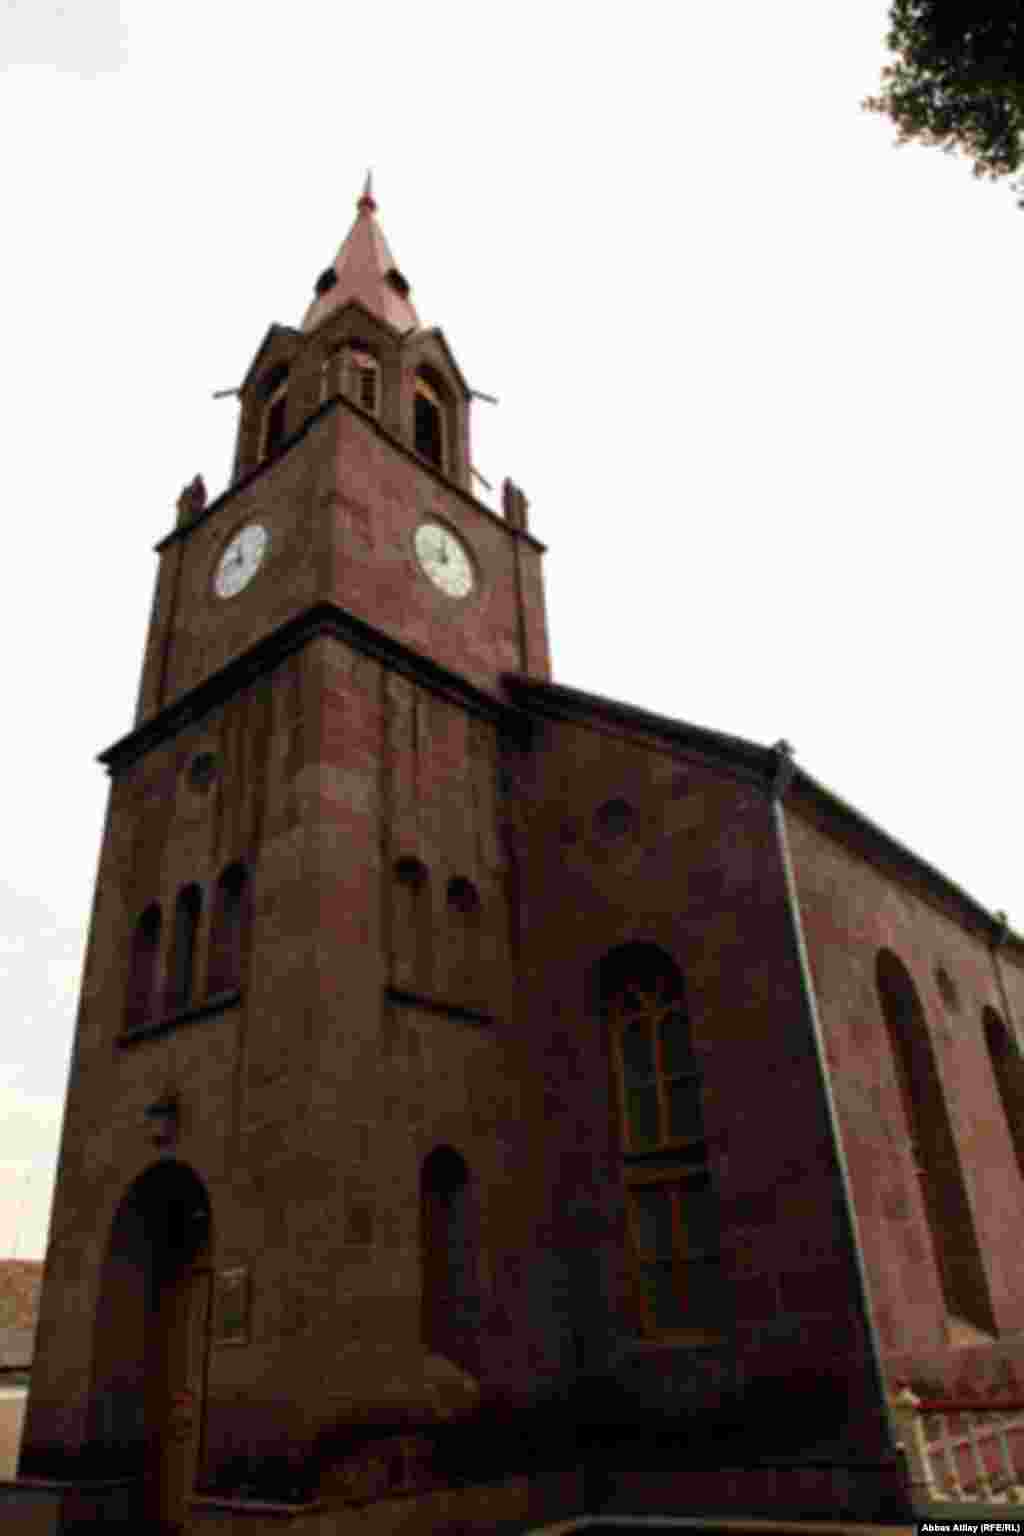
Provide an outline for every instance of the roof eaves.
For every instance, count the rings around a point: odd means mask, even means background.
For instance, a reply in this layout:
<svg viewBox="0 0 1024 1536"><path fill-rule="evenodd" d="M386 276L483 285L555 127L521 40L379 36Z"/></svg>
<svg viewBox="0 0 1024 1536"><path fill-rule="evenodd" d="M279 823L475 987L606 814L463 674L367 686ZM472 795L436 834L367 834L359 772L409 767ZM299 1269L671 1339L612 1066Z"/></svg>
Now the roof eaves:
<svg viewBox="0 0 1024 1536"><path fill-rule="evenodd" d="M634 705L557 684L507 673L501 680L513 695L560 717L584 721L587 716L596 714L613 723L656 735L721 761L747 778L754 778L767 787L773 780L777 767L778 753L774 750L749 741L644 710Z"/></svg>
<svg viewBox="0 0 1024 1536"><path fill-rule="evenodd" d="M401 331L383 316L370 309L368 305L355 296L343 300L335 307L327 311L314 328L308 332L301 333L307 340L315 336L328 322L332 321L349 309L357 309L374 324L380 326L396 339L401 339L409 333Z"/></svg>
<svg viewBox="0 0 1024 1536"><path fill-rule="evenodd" d="M600 715L608 720L663 737L719 761L745 778L756 778L769 792L778 770L779 750L692 724L644 711L631 705L555 684L511 674L502 677L503 684L522 705L583 722L587 715ZM976 927L982 930L990 943L1009 944L1024 959L1024 939L1006 926L1002 915L992 913L954 881L798 766L794 773L791 790L803 795L829 817L874 845L889 860L910 871L927 886L933 887L962 911Z"/></svg>
<svg viewBox="0 0 1024 1536"><path fill-rule="evenodd" d="M243 393L247 388L254 373L257 369L272 340L279 335L287 336L297 340L301 340L302 332L275 322L270 325L253 358L239 388L239 394Z"/></svg>
<svg viewBox="0 0 1024 1536"><path fill-rule="evenodd" d="M963 909L986 934L990 941L996 939L1011 944L1024 955L1024 938L1005 925L1001 914L991 912L947 875L804 770L797 767L792 786L827 815L847 824L849 828L877 844L895 862L908 868L925 882L937 886L947 898Z"/></svg>

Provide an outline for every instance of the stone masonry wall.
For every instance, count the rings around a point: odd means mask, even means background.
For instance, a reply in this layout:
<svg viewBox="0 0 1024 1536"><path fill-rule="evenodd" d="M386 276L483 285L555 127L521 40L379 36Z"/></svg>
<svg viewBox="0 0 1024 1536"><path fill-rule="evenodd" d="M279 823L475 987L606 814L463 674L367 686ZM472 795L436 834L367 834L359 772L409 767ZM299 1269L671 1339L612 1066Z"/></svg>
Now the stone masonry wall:
<svg viewBox="0 0 1024 1536"><path fill-rule="evenodd" d="M1017 1257L1017 1232L1024 1218L1024 1186L981 1025L983 1009L994 1008L1004 1020L1008 1011L992 954L991 936L949 902L853 847L799 801L786 811L802 915L887 1377L891 1383L911 1379L932 1390L998 1383L1018 1396L1024 1356L1019 1345L968 1335L946 1312L920 1183L876 983L878 953L890 950L909 972L923 1011L952 1127L999 1334L1013 1336L1024 1326L1024 1294ZM1015 950L1000 960L1009 995L1024 1000Z"/></svg>

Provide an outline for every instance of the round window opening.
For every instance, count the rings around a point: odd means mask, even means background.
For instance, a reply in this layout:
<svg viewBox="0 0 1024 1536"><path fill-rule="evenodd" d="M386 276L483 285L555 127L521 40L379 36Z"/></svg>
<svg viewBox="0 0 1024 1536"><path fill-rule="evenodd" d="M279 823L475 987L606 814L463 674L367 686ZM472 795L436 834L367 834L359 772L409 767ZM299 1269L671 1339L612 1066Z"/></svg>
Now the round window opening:
<svg viewBox="0 0 1024 1536"><path fill-rule="evenodd" d="M398 859L394 866L395 877L400 883L414 888L418 888L425 884L428 872L425 865L416 856L403 856Z"/></svg>
<svg viewBox="0 0 1024 1536"><path fill-rule="evenodd" d="M449 881L447 892L448 902L456 910L465 915L473 914L479 909L480 903L479 897L475 887L469 880L463 877L456 877Z"/></svg>
<svg viewBox="0 0 1024 1536"><path fill-rule="evenodd" d="M632 826L634 815L632 807L623 799L613 799L602 805L595 814L595 828L600 836L611 839L624 836Z"/></svg>
<svg viewBox="0 0 1024 1536"><path fill-rule="evenodd" d="M201 793L206 793L216 776L217 770L217 758L212 752L203 752L196 755L191 761L188 772L188 780L191 788Z"/></svg>

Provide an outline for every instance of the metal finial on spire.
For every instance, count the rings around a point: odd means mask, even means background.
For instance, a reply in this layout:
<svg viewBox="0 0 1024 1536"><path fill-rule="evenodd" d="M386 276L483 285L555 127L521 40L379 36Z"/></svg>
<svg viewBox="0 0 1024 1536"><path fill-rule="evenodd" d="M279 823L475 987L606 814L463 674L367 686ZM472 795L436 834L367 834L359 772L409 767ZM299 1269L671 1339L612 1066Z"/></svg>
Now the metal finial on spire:
<svg viewBox="0 0 1024 1536"><path fill-rule="evenodd" d="M372 190L372 170L368 170L364 187L363 192L357 204L357 208L361 211L365 210L372 213L376 211L377 205L373 197Z"/></svg>

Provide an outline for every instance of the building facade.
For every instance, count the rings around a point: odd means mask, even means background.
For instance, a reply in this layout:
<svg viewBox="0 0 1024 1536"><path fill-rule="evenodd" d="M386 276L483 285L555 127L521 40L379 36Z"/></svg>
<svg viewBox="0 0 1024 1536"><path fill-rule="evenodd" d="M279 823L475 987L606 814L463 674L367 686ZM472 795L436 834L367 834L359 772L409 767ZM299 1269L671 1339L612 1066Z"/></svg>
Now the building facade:
<svg viewBox="0 0 1024 1536"><path fill-rule="evenodd" d="M1022 1187L1024 944L968 896L797 769L785 743L767 749L552 683L540 562L524 495L506 481L499 516L472 497L468 386L442 332L423 328L380 228L368 181L353 226L297 329L271 326L243 383L233 483L210 503L197 477L163 541L134 729L102 755L112 781L72 1064L20 1472L122 1520L170 1530L325 1530L486 1532L601 1511L901 1516L910 1506L886 1396L900 1384L980 1395L1020 1391L1024 1282L1013 1258Z"/></svg>

